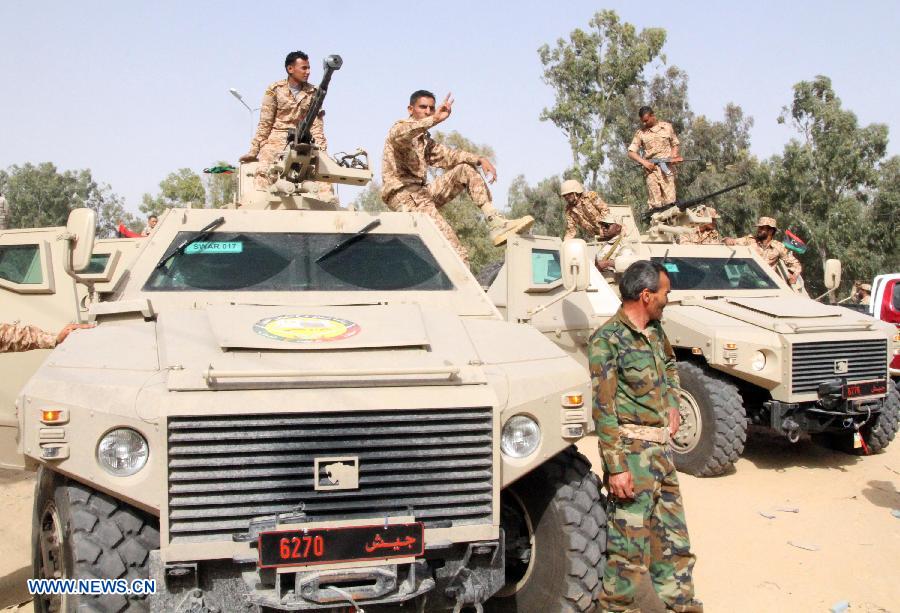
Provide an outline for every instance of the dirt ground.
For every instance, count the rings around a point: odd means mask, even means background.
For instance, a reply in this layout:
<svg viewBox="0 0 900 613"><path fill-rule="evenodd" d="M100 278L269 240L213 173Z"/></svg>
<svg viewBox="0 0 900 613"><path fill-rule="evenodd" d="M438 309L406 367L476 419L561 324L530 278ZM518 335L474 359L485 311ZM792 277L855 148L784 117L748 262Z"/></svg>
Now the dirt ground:
<svg viewBox="0 0 900 613"><path fill-rule="evenodd" d="M890 511L900 508L900 441L883 454L862 458L822 449L803 439L795 446L780 438L754 433L733 473L712 480L680 476L693 545L698 558L695 574L697 592L710 612L758 612L765 611L826 612L842 601L850 602L849 612L900 612L900 521ZM21 474L0 471L0 586L0 608L27 600L24 581L30 574L31 501L34 480ZM589 438L579 447L598 466L595 440ZM644 611L659 610L650 603Z"/></svg>

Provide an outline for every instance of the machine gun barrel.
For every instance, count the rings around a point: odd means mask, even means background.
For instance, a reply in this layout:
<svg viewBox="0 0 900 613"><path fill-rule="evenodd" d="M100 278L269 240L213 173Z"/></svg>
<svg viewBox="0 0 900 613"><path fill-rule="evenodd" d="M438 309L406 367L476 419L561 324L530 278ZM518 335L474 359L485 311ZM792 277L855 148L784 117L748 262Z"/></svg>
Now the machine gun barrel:
<svg viewBox="0 0 900 613"><path fill-rule="evenodd" d="M649 222L653 215L663 212L677 206L682 212L689 207L694 206L717 196L734 190L747 184L747 180L738 183L728 186L720 190L685 200L678 200L667 205L646 211L642 217L644 222Z"/></svg>
<svg viewBox="0 0 900 613"><path fill-rule="evenodd" d="M313 123L321 110L332 75L335 71L341 68L343 61L339 55L329 55L323 60L324 71L324 75L309 109L305 116L299 123L294 135L294 139L293 143L295 146L302 143L307 144L311 143L311 128Z"/></svg>

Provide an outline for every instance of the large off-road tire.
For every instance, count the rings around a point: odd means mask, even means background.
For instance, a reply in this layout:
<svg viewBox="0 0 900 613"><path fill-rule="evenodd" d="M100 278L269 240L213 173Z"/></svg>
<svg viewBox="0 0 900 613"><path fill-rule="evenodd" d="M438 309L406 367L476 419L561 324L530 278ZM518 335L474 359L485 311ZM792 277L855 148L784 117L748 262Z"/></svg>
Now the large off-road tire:
<svg viewBox="0 0 900 613"><path fill-rule="evenodd" d="M149 551L159 548L158 522L155 518L77 482L70 480L42 467L38 473L35 492L33 528L33 566L35 578L86 579L124 579L129 581L149 578ZM35 597L35 611L42 613L61 611L95 612L110 613L148 611L150 607L145 595L115 595L39 596Z"/></svg>
<svg viewBox="0 0 900 613"><path fill-rule="evenodd" d="M726 472L742 454L747 437L747 422L741 396L737 387L726 378L695 363L686 361L677 363L682 389L680 413L682 418L679 431L671 444L674 452L676 468L681 472L701 477L715 476Z"/></svg>
<svg viewBox="0 0 900 613"><path fill-rule="evenodd" d="M570 447L503 492L501 518L506 541L506 586L485 604L485 610L498 613L582 613L598 610L598 601L602 588L602 575L605 562L606 526L605 499L600 492L600 485L586 458Z"/></svg>
<svg viewBox="0 0 900 613"><path fill-rule="evenodd" d="M900 390L894 382L888 380L888 392L881 412L868 423L859 429L869 453L873 454L884 450L894 438L900 427ZM844 432L828 432L814 437L814 441L826 447L854 455L865 455L867 450L861 447L854 448L852 431L848 430Z"/></svg>

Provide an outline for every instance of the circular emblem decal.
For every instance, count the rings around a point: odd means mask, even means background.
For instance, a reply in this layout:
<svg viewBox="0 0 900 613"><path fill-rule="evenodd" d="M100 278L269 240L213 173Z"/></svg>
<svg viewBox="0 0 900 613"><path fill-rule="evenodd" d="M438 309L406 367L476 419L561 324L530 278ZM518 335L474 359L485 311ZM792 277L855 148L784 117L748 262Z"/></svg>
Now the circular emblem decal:
<svg viewBox="0 0 900 613"><path fill-rule="evenodd" d="M332 341L345 339L355 335L360 331L359 325L349 320L317 315L284 315L260 320L252 326L256 333L264 337L272 339L293 342L309 342Z"/></svg>

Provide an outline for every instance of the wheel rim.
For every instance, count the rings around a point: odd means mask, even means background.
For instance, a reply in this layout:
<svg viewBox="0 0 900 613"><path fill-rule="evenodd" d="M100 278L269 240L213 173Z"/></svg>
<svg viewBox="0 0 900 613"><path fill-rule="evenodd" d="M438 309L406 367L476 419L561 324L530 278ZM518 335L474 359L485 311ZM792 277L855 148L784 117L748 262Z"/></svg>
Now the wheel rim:
<svg viewBox="0 0 900 613"><path fill-rule="evenodd" d="M700 411L696 401L691 394L682 389L679 394L679 412L681 419L681 423L677 432L672 440L672 446L677 453L687 453L693 450L698 444L700 440L703 425Z"/></svg>
<svg viewBox="0 0 900 613"><path fill-rule="evenodd" d="M515 581L509 581L510 576L507 572L507 584L496 593L496 597L506 597L513 596L525 586L533 573L537 549L536 544L536 537L532 522L524 504L518 495L510 490L505 490L504 495L509 497L508 504L503 505L503 510L514 513L513 521L524 526L527 532L527 537L529 552L528 563L523 572L516 572L513 576ZM501 517L501 524L506 525L510 522L503 522ZM510 553L508 549L507 556Z"/></svg>
<svg viewBox="0 0 900 613"><path fill-rule="evenodd" d="M39 541L40 567L39 574L41 579L61 579L67 577L62 548L63 533L59 514L55 504L51 503L45 507L41 516ZM54 613L66 610L65 595L50 595L46 597L47 611Z"/></svg>

